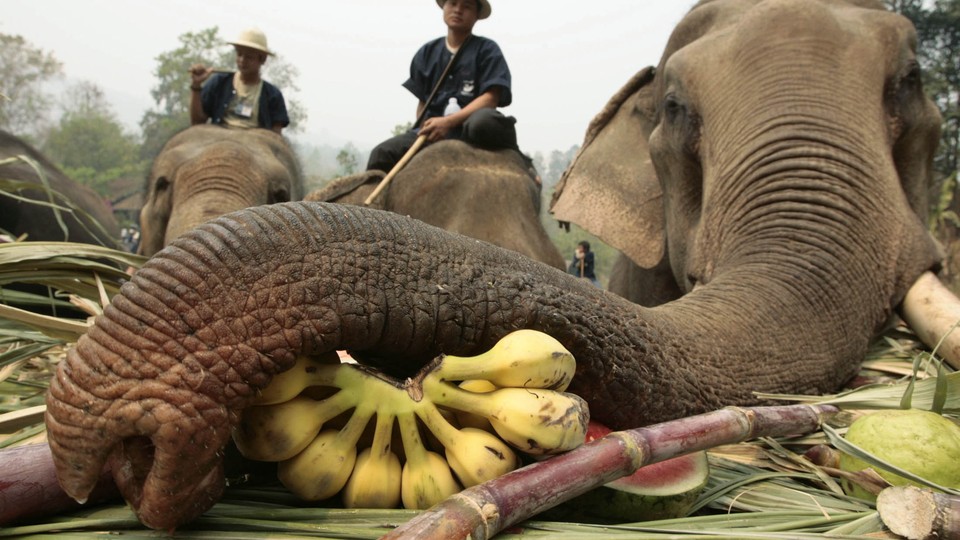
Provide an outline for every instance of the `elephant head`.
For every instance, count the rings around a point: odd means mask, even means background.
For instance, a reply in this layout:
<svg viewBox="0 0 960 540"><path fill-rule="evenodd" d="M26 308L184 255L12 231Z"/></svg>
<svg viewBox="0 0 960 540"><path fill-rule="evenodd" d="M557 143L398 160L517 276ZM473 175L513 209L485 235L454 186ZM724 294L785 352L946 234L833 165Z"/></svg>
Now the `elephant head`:
<svg viewBox="0 0 960 540"><path fill-rule="evenodd" d="M209 125L198 125L183 130L168 141L154 161L145 190L145 202L140 215L141 237L139 253L150 257L175 238L203 222L232 211L258 205L299 200L302 196L302 177L296 157L284 138L269 130L255 129L241 130Z"/></svg>
<svg viewBox="0 0 960 540"><path fill-rule="evenodd" d="M20 155L32 160L33 164L20 160L11 161L0 167L0 182L18 182L17 199L7 193L0 197L0 228L16 236L26 235L27 241L65 241L91 244L117 248L120 234L118 224L107 202L90 188L74 181L68 177L42 153L21 139L0 129L0 161Z"/></svg>
<svg viewBox="0 0 960 540"><path fill-rule="evenodd" d="M514 150L484 150L457 140L449 140L430 145L418 153L392 180L384 191L370 203L372 207L410 216L448 231L458 233L503 247L558 268L564 268L564 260L544 229L540 219L541 185L532 167ZM340 178L320 190L307 194L303 199L346 204L363 204L384 177L381 171L370 171L362 174Z"/></svg>
<svg viewBox="0 0 960 540"><path fill-rule="evenodd" d="M622 251L609 290L644 305L658 305L738 269L755 268L811 285L869 266L872 271L842 282L862 290L867 298L896 306L920 271L938 265L940 250L925 229L931 163L941 123L937 108L923 94L915 51L915 32L908 20L885 11L880 1L769 1L701 1L676 28L658 67L643 69L613 97L592 123L582 147L554 195L551 211L561 220L576 222ZM844 251L856 252L856 258L841 257Z"/></svg>
<svg viewBox="0 0 960 540"><path fill-rule="evenodd" d="M650 116L649 150L662 190L666 251L687 295L661 306L647 309L527 257L392 213L349 205L303 202L254 207L217 218L181 236L135 273L59 367L48 394L47 429L60 481L68 495L85 498L108 460L117 483L146 525L170 529L197 516L213 503L223 486L221 453L239 412L275 374L291 367L297 355L347 348L360 359L375 358L396 374L410 373L438 353L476 354L513 329L534 328L554 336L577 357L577 371L569 390L589 401L592 417L614 428L639 426L737 404L757 403L755 392L821 393L835 390L855 374L873 335L917 276L938 264L939 251L922 226L918 183L926 173L922 160L905 160L935 138L936 116L918 83L910 23L869 3L810 0L716 1L698 4L676 29L657 74L644 85L652 99L630 98L630 114ZM622 147L647 155L640 138Z"/></svg>

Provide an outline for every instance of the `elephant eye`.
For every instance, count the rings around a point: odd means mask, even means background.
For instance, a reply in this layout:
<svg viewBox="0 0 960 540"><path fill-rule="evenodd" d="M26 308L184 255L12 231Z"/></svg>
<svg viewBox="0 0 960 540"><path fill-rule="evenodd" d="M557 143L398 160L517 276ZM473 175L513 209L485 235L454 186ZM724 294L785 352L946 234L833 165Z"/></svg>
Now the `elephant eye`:
<svg viewBox="0 0 960 540"><path fill-rule="evenodd" d="M664 113L667 120L671 122L676 122L683 113L683 106L677 97L672 93L666 95L664 99Z"/></svg>
<svg viewBox="0 0 960 540"><path fill-rule="evenodd" d="M154 186L154 192L161 192L166 190L169 188L170 184L169 180L165 176L161 176L156 179Z"/></svg>
<svg viewBox="0 0 960 540"><path fill-rule="evenodd" d="M271 198L270 202L275 203L290 202L290 197L288 191L284 189L278 189L271 194Z"/></svg>
<svg viewBox="0 0 960 540"><path fill-rule="evenodd" d="M905 89L916 90L922 86L922 74L921 69L918 63L913 62L901 82L901 87Z"/></svg>

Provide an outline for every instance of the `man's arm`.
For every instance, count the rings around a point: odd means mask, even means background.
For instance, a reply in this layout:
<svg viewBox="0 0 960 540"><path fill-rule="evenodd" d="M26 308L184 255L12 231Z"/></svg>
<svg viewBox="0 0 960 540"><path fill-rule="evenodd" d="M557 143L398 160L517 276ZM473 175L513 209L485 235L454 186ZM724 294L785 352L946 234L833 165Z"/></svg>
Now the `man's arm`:
<svg viewBox="0 0 960 540"><path fill-rule="evenodd" d="M203 110L201 97L202 85L208 78L213 71L212 69L199 64L196 64L190 67L191 80L190 115L192 125L205 123L209 118Z"/></svg>
<svg viewBox="0 0 960 540"><path fill-rule="evenodd" d="M200 95L201 90L191 86L190 111L191 124L195 125L204 123L208 120L208 116L203 112Z"/></svg>

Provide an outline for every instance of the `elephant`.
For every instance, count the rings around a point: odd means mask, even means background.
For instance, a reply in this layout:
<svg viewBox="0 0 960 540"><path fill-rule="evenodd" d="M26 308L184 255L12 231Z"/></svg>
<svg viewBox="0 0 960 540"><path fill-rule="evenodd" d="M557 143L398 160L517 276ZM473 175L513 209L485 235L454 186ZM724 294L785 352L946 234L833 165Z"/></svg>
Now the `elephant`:
<svg viewBox="0 0 960 540"><path fill-rule="evenodd" d="M210 125L196 125L182 130L167 141L153 162L145 188L145 201L140 214L141 238L138 253L150 257L174 239L202 222L232 211L258 205L299 200L303 194L303 180L298 160L286 140L270 130L256 129L232 129Z"/></svg>
<svg viewBox="0 0 960 540"><path fill-rule="evenodd" d="M16 237L24 235L27 241L62 241L82 243L118 248L119 226L107 201L87 186L78 183L68 177L40 151L22 139L8 132L0 130L0 162L0 181L22 183L16 194L6 192L0 199L0 229ZM18 156L23 156L35 163L38 169L28 162L19 159L5 162Z"/></svg>
<svg viewBox="0 0 960 540"><path fill-rule="evenodd" d="M756 392L820 394L835 391L854 377L872 339L918 278L940 268L942 251L924 227L924 190L939 126L938 111L924 95L914 53L915 33L908 20L869 0L705 0L695 5L673 31L659 65L638 77L641 85L622 106L638 126L607 159L613 168L622 160L653 170L662 189L634 202L638 218L645 205L661 207L664 231L638 250L653 267L666 255L685 295L656 307L644 307L535 260L394 213L355 206L302 201L250 208L217 218L181 236L136 272L58 367L47 397L46 426L60 484L74 498L83 500L108 462L119 488L145 525L169 530L200 515L218 499L224 486L222 453L241 412L274 375L290 368L298 355L346 349L358 360L399 376L413 372L439 354L470 355L484 351L513 329L530 328L555 336L577 359L576 374L567 390L587 400L592 418L615 429L636 427L730 406L760 403Z"/></svg>
<svg viewBox="0 0 960 540"><path fill-rule="evenodd" d="M371 202L371 206L416 218L429 224L516 251L531 258L558 268L564 268L564 260L540 223L541 185L536 173L515 150L485 150L458 140L445 140L428 146L416 155ZM370 171L366 173L339 178L323 188L307 194L303 200L362 205L385 177L382 171Z"/></svg>

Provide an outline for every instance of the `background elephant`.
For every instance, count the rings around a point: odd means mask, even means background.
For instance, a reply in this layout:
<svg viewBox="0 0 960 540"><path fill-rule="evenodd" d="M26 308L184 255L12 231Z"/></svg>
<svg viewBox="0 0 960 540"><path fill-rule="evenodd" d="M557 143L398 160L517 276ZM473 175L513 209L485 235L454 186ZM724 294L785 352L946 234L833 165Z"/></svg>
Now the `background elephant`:
<svg viewBox="0 0 960 540"><path fill-rule="evenodd" d="M508 150L491 151L478 148L456 139L433 144L420 151L393 179L370 206L415 218L440 228L492 243L561 269L565 267L563 258L545 231L540 221L541 185L533 170L516 151ZM361 205L375 189L384 176L379 170L334 180L331 184L308 194L305 200Z"/></svg>
<svg viewBox="0 0 960 540"><path fill-rule="evenodd" d="M25 156L37 164L43 176L30 164L19 158L0 165L0 181L6 186L0 200L0 228L15 237L26 235L26 239L32 241L66 241L99 245L118 249L119 227L108 203L91 189L70 179L55 165L36 149L21 139L5 131L0 130L0 162L20 155Z"/></svg>
<svg viewBox="0 0 960 540"><path fill-rule="evenodd" d="M649 267L667 257L684 296L655 308L642 307L529 258L391 213L351 206L304 202L250 208L202 225L147 262L131 279L59 367L48 394L47 429L61 484L75 499L87 496L109 456L117 483L146 525L168 530L208 509L223 490L222 452L239 413L274 374L289 368L298 354L348 348L361 362L374 357L393 373L409 373L440 352L461 355L483 351L512 329L533 328L553 335L575 355L578 369L569 390L588 400L592 417L616 429L678 418L732 404L757 403L755 392L816 393L835 391L856 373L870 341L918 276L940 265L939 249L924 227L923 193L939 124L937 110L924 95L913 50L914 32L908 20L883 10L881 2L812 0L717 0L698 3L675 30L659 65L620 106L638 127L621 154L610 155L610 164L656 172L640 180L664 218L645 220L652 233L640 251ZM584 170L587 148L573 169ZM563 196L572 193L572 172Z"/></svg>
<svg viewBox="0 0 960 540"><path fill-rule="evenodd" d="M140 214L141 240L138 253L151 256L186 231L205 221L232 211L252 206L297 200L302 197L303 184L301 171L295 155L283 137L269 130L257 129L239 130L210 125L197 125L183 130L167 142L153 163L148 180L144 205Z"/></svg>
<svg viewBox="0 0 960 540"><path fill-rule="evenodd" d="M934 105L920 94L919 69L911 45L909 62L898 66L892 58L883 59L885 70L851 83L870 87L871 91L896 90L896 94L873 100L869 105L896 108L887 113L893 123L887 132L862 141L820 137L831 126L816 116L824 109L820 103L787 111L774 97L765 97L766 111L758 111L764 102L743 103L743 95L759 96L765 89L752 87L749 94L731 95L747 85L763 84L753 71L767 68L767 63L755 57L722 67L740 82L706 90L705 83L683 79L700 77L707 70L702 61L712 54L703 51L715 38L700 34L718 24L708 18L731 13L725 2L701 2L700 7L675 32L669 48L678 54L671 58L669 49L658 69L643 69L615 94L590 125L585 141L554 193L551 209L558 219L577 223L621 251L610 278L609 290L642 305L654 306L677 298L712 277L720 243L728 238L710 231L748 212L762 219L769 205L765 203L768 187L749 192L758 198L731 211L728 201L715 205L712 186L730 175L729 167L755 167L757 177L767 174L764 164L790 152L807 136L815 143L845 145L847 151L863 156L862 147L883 147L880 135L890 139L883 159L893 162L899 183L887 187L882 200L906 201L894 207L897 211L912 210L921 224L926 222L930 163L939 130L939 115ZM786 134L777 143L786 150L771 149L749 161L717 162L714 170L703 169L703 142L713 140L719 148L749 139L735 129L745 129L745 114L758 118L750 128L764 130L763 143L775 127ZM780 196L797 208L796 215L801 217L805 206L830 205L831 186L815 186L822 194L807 187L820 179L813 173L805 174ZM705 104L729 108L730 122L712 125L708 133L702 111ZM802 79L811 65L786 70L767 84L789 84ZM809 167L832 167L833 152L815 158L799 156L791 161L803 165L802 157L814 164ZM899 278L888 273L882 284L888 290L894 287L893 303L904 297ZM922 234L917 251L939 259L939 246ZM809 235L828 234L829 226L799 222ZM867 61L866 44L847 53L851 62ZM914 32L903 20L890 31L899 39ZM843 102L848 118L870 108ZM844 80L857 78L857 74L841 73L858 67L849 63L836 68ZM869 15L885 28L892 15L876 13ZM804 81L804 90L813 91L829 82ZM863 241L848 236L846 249L862 248ZM880 2L849 2L867 8L882 10ZM679 128L691 131L670 141L665 135ZM798 255L806 254L805 240L798 240ZM859 132L866 122L860 119L852 130ZM785 220L779 225L790 228L797 220ZM838 94L821 87L825 97ZM882 49L873 54L897 54ZM636 140L645 142L637 152ZM883 234L875 229L866 234ZM911 215L899 219L912 221Z"/></svg>

